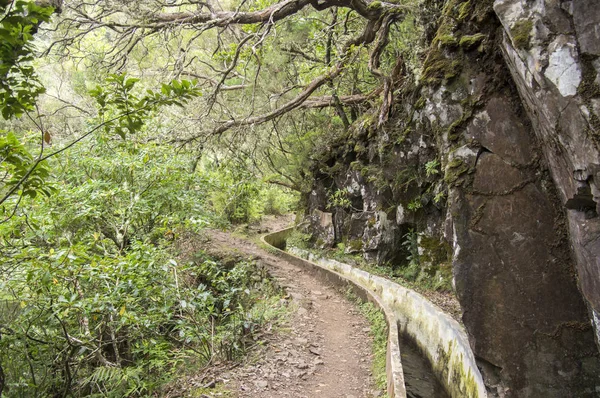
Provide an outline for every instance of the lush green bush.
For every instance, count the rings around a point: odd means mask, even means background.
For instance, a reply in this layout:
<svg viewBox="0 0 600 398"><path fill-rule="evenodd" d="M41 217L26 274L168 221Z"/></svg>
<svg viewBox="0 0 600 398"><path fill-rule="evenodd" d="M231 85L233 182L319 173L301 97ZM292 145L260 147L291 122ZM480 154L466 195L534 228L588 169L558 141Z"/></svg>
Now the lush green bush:
<svg viewBox="0 0 600 398"><path fill-rule="evenodd" d="M275 301L267 299L274 292L250 263L238 263L231 269L202 255L194 263L178 265L165 251L144 243L134 242L125 255L105 256L91 254L87 245L75 245L63 250L30 249L13 259L20 264L0 286L4 299L0 359L7 377L7 396L61 395L65 390L76 396L139 396L149 394L170 379L184 361L194 358L200 365L216 359L234 359L244 352L247 342L251 342L256 328L266 321L265 314L269 306L276 307Z"/></svg>
<svg viewBox="0 0 600 398"><path fill-rule="evenodd" d="M110 241L117 250L124 251L134 240L149 240L155 243L174 234L177 227L197 228L209 224L213 218L206 208L206 198L209 185L206 177L198 173L192 173L189 167L190 159L184 155L172 156L173 148L151 144L141 145L128 140L109 143L98 142L92 150L82 149L69 154L59 162L62 172L60 190L49 202L53 228L63 235L68 234L72 240L98 240L100 236Z"/></svg>
<svg viewBox="0 0 600 398"><path fill-rule="evenodd" d="M224 167L209 171L193 168L194 156L169 146L146 141L143 134L125 139L108 129L93 135L91 142L74 147L37 169L53 174L53 194L48 197L38 195L14 196L11 201L20 205L14 215L0 223L0 251L2 255L0 290L0 368L6 376L3 393L9 396L147 396L157 391L190 361L198 367L218 359L237 359L254 340L256 330L277 312L278 304L275 290L253 264L243 263L226 266L201 254L191 264L177 264L168 247L182 230L197 230L231 221L240 221L261 214L260 183L248 176L240 183L240 170ZM221 194L227 206L220 207L211 202ZM116 122L114 128L125 128Z"/></svg>
<svg viewBox="0 0 600 398"><path fill-rule="evenodd" d="M296 193L283 189L278 186L269 185L265 186L260 190L260 195L262 203L262 213L269 215L283 215L292 212L297 207L298 197Z"/></svg>
<svg viewBox="0 0 600 398"><path fill-rule="evenodd" d="M21 115L25 112L33 109L38 96L46 90L39 82L36 74L30 63L34 58L32 41L41 23L49 21L54 9L49 6L42 7L36 2L20 0L13 1L0 1L0 36L2 40L0 47L0 114L5 118Z"/></svg>
<svg viewBox="0 0 600 398"><path fill-rule="evenodd" d="M61 395L66 392L75 396L146 396L171 379L184 363L192 361L198 366L220 359L237 359L253 341L257 328L272 317L278 306L274 290L253 264L241 263L234 266L225 266L200 254L192 264L177 264L169 251L169 244L183 230L197 230L226 221L241 221L261 214L260 183L249 176L240 182L239 170L224 167L208 172L202 169L192 170L193 157L183 152L173 157L174 148L112 137L110 132L97 135L90 145L77 147L50 161L48 169L54 171L56 192L49 197L35 196L24 198L15 216L0 224L0 247L4 260L0 270L4 277L0 285L0 363L6 375L6 396ZM224 208L210 202L219 197L224 198Z"/></svg>
<svg viewBox="0 0 600 398"><path fill-rule="evenodd" d="M270 185L260 180L255 173L251 173L251 167L234 162L207 162L203 169L207 177L209 186L209 204L211 209L217 216L230 223L246 223L256 221L266 214L280 215L290 212L297 202L297 195L278 186Z"/></svg>
<svg viewBox="0 0 600 398"><path fill-rule="evenodd" d="M229 222L236 223L243 223L255 220L261 217L261 209L259 197L261 185L259 180L244 167L234 162L227 162L219 164L210 162L206 167L207 173L210 179L210 204L215 213L219 215Z"/></svg>

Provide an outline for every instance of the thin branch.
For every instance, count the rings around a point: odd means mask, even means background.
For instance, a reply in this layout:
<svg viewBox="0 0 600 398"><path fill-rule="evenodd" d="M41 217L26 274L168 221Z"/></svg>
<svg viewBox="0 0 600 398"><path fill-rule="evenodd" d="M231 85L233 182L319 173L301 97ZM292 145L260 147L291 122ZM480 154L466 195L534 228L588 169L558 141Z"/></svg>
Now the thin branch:
<svg viewBox="0 0 600 398"><path fill-rule="evenodd" d="M358 105L374 99L380 95L383 90L382 85L374 90L367 94L359 94L342 96L338 97L340 103L347 106L354 105ZM316 109L330 107L335 106L334 99L332 95L319 97L311 98L303 103L299 108L304 109Z"/></svg>
<svg viewBox="0 0 600 398"><path fill-rule="evenodd" d="M294 98L272 111L261 115L249 117L241 119L232 119L225 122L208 133L209 135L220 136L225 132L235 127L250 126L270 121L284 114L301 106L316 90L337 77L343 72L350 63L349 59L354 47L370 44L376 37L378 31L382 24L382 20L376 21L369 21L361 34L353 39L347 41L342 52L343 56L334 67L331 68L329 72L315 79L308 85ZM184 141L186 143L194 141L200 137L200 135L196 135Z"/></svg>
<svg viewBox="0 0 600 398"><path fill-rule="evenodd" d="M322 64L327 63L322 60L316 57L309 55L297 48L292 44L290 47L286 48L282 48L282 51L291 54L300 56L306 60L316 63L320 63Z"/></svg>
<svg viewBox="0 0 600 398"><path fill-rule="evenodd" d="M180 73L183 75L192 77L198 79L204 80L210 84L210 85L214 86L218 85L218 81L212 78L198 74L194 72L188 71L184 71ZM229 86L225 85L221 85L220 91L232 91L239 90L247 88L252 86L245 84L241 84L239 85L235 85Z"/></svg>

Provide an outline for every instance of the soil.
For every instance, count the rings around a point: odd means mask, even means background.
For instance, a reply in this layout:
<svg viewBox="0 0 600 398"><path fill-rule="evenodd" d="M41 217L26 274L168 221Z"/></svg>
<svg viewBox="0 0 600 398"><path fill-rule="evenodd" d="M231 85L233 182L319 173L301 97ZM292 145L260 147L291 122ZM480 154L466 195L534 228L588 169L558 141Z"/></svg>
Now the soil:
<svg viewBox="0 0 600 398"><path fill-rule="evenodd" d="M376 397L383 394L374 388L371 373L372 359L370 330L368 322L358 311L355 305L347 301L340 292L293 265L260 248L252 239L243 238L234 233L211 230L205 234L203 246L210 254L220 257L240 255L253 258L264 265L270 273L286 291L287 295L282 304L290 307L290 314L276 331L265 335L264 344L250 358L246 364L230 369L224 368L204 374L200 380L186 382L196 386L215 385L214 393L206 393L200 396L251 397L269 398L282 397L318 397L345 398ZM281 229L291 224L291 218L268 218L259 226L250 226L244 233L265 233ZM211 374L217 383L211 382Z"/></svg>

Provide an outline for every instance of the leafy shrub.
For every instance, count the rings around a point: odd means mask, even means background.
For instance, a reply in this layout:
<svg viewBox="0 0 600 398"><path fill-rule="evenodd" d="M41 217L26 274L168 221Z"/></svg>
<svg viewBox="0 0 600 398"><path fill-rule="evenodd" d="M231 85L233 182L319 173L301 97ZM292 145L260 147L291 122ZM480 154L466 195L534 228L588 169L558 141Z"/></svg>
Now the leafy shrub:
<svg viewBox="0 0 600 398"><path fill-rule="evenodd" d="M207 203L216 180L224 176L190 170L191 157L183 153L175 157L168 146L115 139L110 132L97 136L90 148L75 148L57 161L50 162L49 169L55 172L57 192L48 199L37 196L24 201L19 213L0 225L0 247L4 260L0 267L4 277L0 284L0 364L6 376L5 395L10 396L53 396L68 393L74 396L149 396L174 377L189 361L199 366L220 359L238 359L254 340L257 331L277 313L276 292L252 263L240 263L226 266L201 254L192 264L176 264L167 249L181 228L198 229L220 222Z"/></svg>
<svg viewBox="0 0 600 398"><path fill-rule="evenodd" d="M10 396L54 393L68 391L83 395L137 396L149 394L171 378L191 354L204 364L217 359L236 359L242 354L260 326L267 321L265 305L276 306L267 298L275 293L251 263L239 263L231 268L202 255L192 264L179 265L168 257L168 252L136 241L125 256L92 256L85 245L76 245L61 251L34 250L15 259L21 263L21 270L12 274L0 284L6 302L12 303L12 311L2 311L9 326L3 326L0 359L5 366Z"/></svg>
<svg viewBox="0 0 600 398"><path fill-rule="evenodd" d="M352 203L348 196L348 191L338 189L328 193L327 198L327 209L332 209L337 207L345 209L352 207Z"/></svg>
<svg viewBox="0 0 600 398"><path fill-rule="evenodd" d="M308 233L304 233L299 230L294 229L287 238L286 243L287 247L294 247L302 249L307 249L311 247L309 243L311 239L312 235Z"/></svg>
<svg viewBox="0 0 600 398"><path fill-rule="evenodd" d="M0 396L151 396L192 362L198 367L216 360L236 360L256 338L256 332L276 315L279 307L276 290L252 263L225 264L201 255L191 264L176 264L168 247L182 229L198 230L207 226L252 219L261 213L260 184L242 167L229 164L209 170L192 168L196 155L177 150L168 144L158 145L149 130L154 112L164 106L180 105L199 94L191 82L182 81L163 85L160 92L136 89L137 80L113 74L104 86L99 86L91 93L98 103L99 114L87 121L94 127L79 137L89 137L90 146L63 144L60 157L33 155L15 135L0 133L0 153L3 176L0 192L11 207L5 210L0 226L0 274Z"/></svg>
<svg viewBox="0 0 600 398"><path fill-rule="evenodd" d="M297 197L293 194L284 190L277 186L265 186L260 192L262 203L262 213L269 215L281 215L289 213L296 207L297 201Z"/></svg>
<svg viewBox="0 0 600 398"><path fill-rule="evenodd" d="M231 162L217 165L215 164L210 164L206 167L208 175L210 176L210 204L214 212L229 222L236 223L243 223L255 220L260 217L260 211L259 192L260 184L256 177L246 169L235 163Z"/></svg>

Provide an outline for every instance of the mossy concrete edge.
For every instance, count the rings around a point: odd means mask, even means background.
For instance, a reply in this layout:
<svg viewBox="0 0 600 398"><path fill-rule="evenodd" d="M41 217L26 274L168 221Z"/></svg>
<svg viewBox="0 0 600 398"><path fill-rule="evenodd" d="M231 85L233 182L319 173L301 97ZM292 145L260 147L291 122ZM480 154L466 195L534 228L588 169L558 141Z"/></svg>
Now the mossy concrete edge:
<svg viewBox="0 0 600 398"><path fill-rule="evenodd" d="M397 321L392 309L385 304L375 293L358 281L354 280L350 277L342 274L334 270L301 258L279 249L282 245L293 228L289 228L277 232L262 236L261 241L265 244L274 248L278 256L297 266L307 270L320 279L342 288L350 288L354 294L364 300L370 301L383 311L388 328L387 348L386 359L387 391L389 398L406 398L406 392L401 361L399 342L398 338L399 334Z"/></svg>
<svg viewBox="0 0 600 398"><path fill-rule="evenodd" d="M309 253L298 253L308 258L302 258L281 250L287 237L294 228L289 228L263 237L265 243L277 248L278 254L292 263L315 271L332 282L332 276L363 291L362 296L374 302L385 312L390 332L388 336L388 364L392 361L392 366L399 370L402 382L402 395L390 393L389 385L398 382L389 379L395 377L388 365L388 392L391 397L406 397L400 357L400 349L398 339L398 327L416 343L431 364L436 375L453 398L486 398L487 394L483 379L477 365L466 334L461 325L420 294L384 278L370 274L365 271L337 261L318 257ZM392 327L396 330L392 336Z"/></svg>

